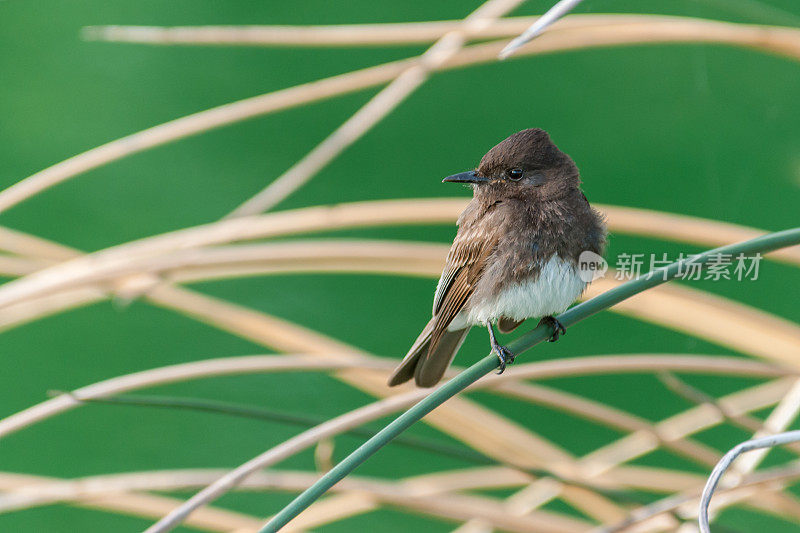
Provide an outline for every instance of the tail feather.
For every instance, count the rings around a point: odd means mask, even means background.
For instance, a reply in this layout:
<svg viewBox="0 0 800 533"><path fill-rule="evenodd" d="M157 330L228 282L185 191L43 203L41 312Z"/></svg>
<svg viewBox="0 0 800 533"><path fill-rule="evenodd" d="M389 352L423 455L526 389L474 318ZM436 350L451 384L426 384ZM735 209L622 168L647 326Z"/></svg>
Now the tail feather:
<svg viewBox="0 0 800 533"><path fill-rule="evenodd" d="M428 354L427 357L418 361L414 375L416 384L421 387L431 387L435 385L439 382L455 356L464 341L469 329L469 327L464 329L455 331L447 331L443 334L438 343L434 348L433 352Z"/></svg>
<svg viewBox="0 0 800 533"><path fill-rule="evenodd" d="M442 335L433 352L429 353L430 344L434 323L433 318L425 327L414 343L405 357L389 379L388 386L395 386L414 378L417 385L421 387L432 387L440 380L463 342L469 328L452 332L447 331Z"/></svg>

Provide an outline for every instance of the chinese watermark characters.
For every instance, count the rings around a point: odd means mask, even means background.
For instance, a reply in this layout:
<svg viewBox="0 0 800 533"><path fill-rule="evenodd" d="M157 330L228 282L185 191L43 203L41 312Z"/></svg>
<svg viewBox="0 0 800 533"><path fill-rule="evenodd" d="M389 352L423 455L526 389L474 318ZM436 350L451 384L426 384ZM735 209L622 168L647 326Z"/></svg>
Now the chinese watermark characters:
<svg viewBox="0 0 800 533"><path fill-rule="evenodd" d="M687 280L705 280L718 281L722 280L753 281L758 279L760 262L762 258L762 254L747 255L741 252L737 255L721 253L712 254L704 264L696 262L698 255L691 255L682 253L676 258L669 258L666 253L658 254L634 254L622 253L617 256L614 278L618 280L629 280L639 277L645 267L648 272L661 272L665 280L667 273L666 267L676 261L680 261L677 278Z"/></svg>
<svg viewBox="0 0 800 533"><path fill-rule="evenodd" d="M613 278L620 281L630 280L649 272L656 276L660 275L667 280L667 266L679 261L677 278L692 281L719 281L724 280L757 281L762 257L760 253L749 255L742 253L737 255L720 253L711 254L703 264L697 261L698 255L685 254L682 252L678 257L669 257L667 253L655 254L636 254L622 253L617 256ZM608 269L608 263L601 256L588 251L582 253L578 262L578 268L582 279L587 282L603 277Z"/></svg>

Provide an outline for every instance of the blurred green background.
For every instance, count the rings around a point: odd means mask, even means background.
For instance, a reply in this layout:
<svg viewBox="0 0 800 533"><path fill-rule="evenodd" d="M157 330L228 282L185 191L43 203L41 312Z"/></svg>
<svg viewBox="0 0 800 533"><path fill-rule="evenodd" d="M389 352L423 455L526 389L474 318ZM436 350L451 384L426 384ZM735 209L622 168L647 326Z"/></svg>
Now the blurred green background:
<svg viewBox="0 0 800 533"><path fill-rule="evenodd" d="M737 47L683 44L590 50L514 60L439 74L278 209L369 199L468 196L466 189L441 184L440 177L472 167L489 147L516 130L541 126L580 165L590 201L693 215L775 231L798 225L800 193L800 65L787 59ZM426 47L328 48L165 47L81 41L80 30L85 25L316 24L395 22L463 18L480 2L328 2L94 1L74 2L1 0L0 5L0 186L6 187L47 166L118 137L212 106L419 53ZM0 223L88 251L220 218L284 171L377 92L376 88L247 121L147 151L82 175L3 214ZM47 391L70 389L128 372L206 358L266 353L261 347L179 315L137 301L128 307L105 302L1 333L0 417L45 400ZM106 473L169 468L232 467L299 432L298 427L192 412L94 405L64 414L0 441L0 470L69 478ZM428 318L435 280L355 275L304 275L263 277L199 284L195 288L296 322L383 356L399 359ZM370 398L322 374L292 373L202 380L156 389L156 393L226 400L328 418L363 404ZM558 344L541 346L525 355L526 360L606 353L671 352L730 354L728 349L672 331L606 312L576 327ZM579 12L669 13L734 21L800 26L800 6L794 0L587 0ZM690 407L648 375L552 380L548 383L656 421ZM585 454L621 434L550 410L478 393L470 396L554 440L575 454ZM757 282L700 282L692 285L797 321L799 269L766 261ZM0 515L1 531L136 531L151 521L63 505ZM358 475L399 477L469 464L391 445L356 471ZM386 509L327 526L321 530L450 531L454 524ZM450 242L455 226L347 230L333 235ZM292 498L291 494L228 494L218 505L267 517ZM696 251L694 247L623 235L611 235L609 254ZM796 527L756 513L727 511L718 523L736 531L794 531ZM757 380L689 376L687 380L718 396ZM723 450L748 436L729 427L702 432L697 439ZM484 332L474 331L459 354L457 364L473 362L487 351ZM673 466L702 473L704 469L661 451L639 459L638 464ZM314 469L309 451L280 465L288 469ZM551 1L529 0L514 15L541 14ZM360 442L355 437L340 437L334 454L338 460ZM436 430L418 423L409 433L450 441ZM786 458L775 452L767 464Z"/></svg>

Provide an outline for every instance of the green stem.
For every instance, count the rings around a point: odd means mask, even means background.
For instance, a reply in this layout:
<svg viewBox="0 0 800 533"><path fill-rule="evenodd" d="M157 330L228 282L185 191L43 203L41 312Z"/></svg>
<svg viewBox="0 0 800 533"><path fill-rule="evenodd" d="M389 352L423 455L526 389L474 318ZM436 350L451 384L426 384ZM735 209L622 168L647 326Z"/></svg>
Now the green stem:
<svg viewBox="0 0 800 533"><path fill-rule="evenodd" d="M401 415L339 463L285 507L262 528L259 533L277 532L284 526L367 459L394 438L443 403L497 367L499 362L495 355L490 354L436 389L432 393ZM747 254L764 253L800 243L800 227L762 236L751 240L706 251L690 259L685 259L662 268L656 269L643 276L623 284L564 312L557 318L565 327L576 323L639 293L678 277L687 263L704 264L718 254ZM554 332L547 326L541 324L508 345L515 354L520 354L548 338Z"/></svg>

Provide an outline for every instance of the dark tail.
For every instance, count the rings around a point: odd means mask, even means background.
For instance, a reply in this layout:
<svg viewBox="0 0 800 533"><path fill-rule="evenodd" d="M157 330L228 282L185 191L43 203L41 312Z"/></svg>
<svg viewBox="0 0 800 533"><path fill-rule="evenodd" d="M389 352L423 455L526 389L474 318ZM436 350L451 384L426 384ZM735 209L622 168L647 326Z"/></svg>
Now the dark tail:
<svg viewBox="0 0 800 533"><path fill-rule="evenodd" d="M433 318L426 326L398 367L391 376L388 382L388 386L395 386L414 378L418 387L432 387L438 383L449 366L465 338L469 328L456 331L445 331L432 353L428 353L434 320Z"/></svg>

